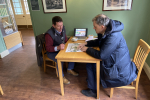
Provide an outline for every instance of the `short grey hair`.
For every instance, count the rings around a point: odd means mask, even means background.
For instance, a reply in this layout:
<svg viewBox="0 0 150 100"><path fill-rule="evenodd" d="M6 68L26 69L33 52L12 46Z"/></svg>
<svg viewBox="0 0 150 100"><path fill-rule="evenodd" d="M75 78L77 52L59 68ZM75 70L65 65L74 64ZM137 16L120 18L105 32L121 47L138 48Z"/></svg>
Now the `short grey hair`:
<svg viewBox="0 0 150 100"><path fill-rule="evenodd" d="M100 14L96 16L92 19L93 23L95 21L99 26L102 25L107 26L108 25L110 20L107 16L103 14Z"/></svg>

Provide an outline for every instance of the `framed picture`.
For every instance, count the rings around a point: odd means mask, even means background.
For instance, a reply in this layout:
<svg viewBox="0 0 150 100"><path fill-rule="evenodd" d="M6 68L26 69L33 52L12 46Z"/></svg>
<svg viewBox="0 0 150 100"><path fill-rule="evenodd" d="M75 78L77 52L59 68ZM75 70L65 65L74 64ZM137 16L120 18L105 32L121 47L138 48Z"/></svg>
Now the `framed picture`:
<svg viewBox="0 0 150 100"><path fill-rule="evenodd" d="M103 0L103 11L114 11L127 10L131 10L132 8L132 4L133 0Z"/></svg>
<svg viewBox="0 0 150 100"><path fill-rule="evenodd" d="M66 13L67 11L66 4L66 0L42 0L44 13Z"/></svg>
<svg viewBox="0 0 150 100"><path fill-rule="evenodd" d="M39 5L38 0L29 0L31 1L31 5L32 11L39 11Z"/></svg>

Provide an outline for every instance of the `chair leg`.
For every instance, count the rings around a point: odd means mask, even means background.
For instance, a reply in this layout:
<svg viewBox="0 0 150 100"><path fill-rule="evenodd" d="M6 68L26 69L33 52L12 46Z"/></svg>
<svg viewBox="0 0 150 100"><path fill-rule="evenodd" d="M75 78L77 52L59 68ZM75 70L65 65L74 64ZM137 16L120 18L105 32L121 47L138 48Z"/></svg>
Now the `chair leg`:
<svg viewBox="0 0 150 100"><path fill-rule="evenodd" d="M45 59L43 59L44 61L44 72L46 72L46 63Z"/></svg>
<svg viewBox="0 0 150 100"><path fill-rule="evenodd" d="M55 63L54 61L56 69L56 74L58 78L58 76L57 65L56 61Z"/></svg>
<svg viewBox="0 0 150 100"><path fill-rule="evenodd" d="M53 66L55 66L55 62L53 60Z"/></svg>
<svg viewBox="0 0 150 100"><path fill-rule="evenodd" d="M138 92L138 84L135 89L135 97L137 100Z"/></svg>
<svg viewBox="0 0 150 100"><path fill-rule="evenodd" d="M0 84L0 91L2 95L4 94L2 88Z"/></svg>
<svg viewBox="0 0 150 100"><path fill-rule="evenodd" d="M68 67L68 62L65 62L65 65L67 69Z"/></svg>
<svg viewBox="0 0 150 100"><path fill-rule="evenodd" d="M111 88L110 93L110 98L112 98L113 94L113 92L114 88Z"/></svg>

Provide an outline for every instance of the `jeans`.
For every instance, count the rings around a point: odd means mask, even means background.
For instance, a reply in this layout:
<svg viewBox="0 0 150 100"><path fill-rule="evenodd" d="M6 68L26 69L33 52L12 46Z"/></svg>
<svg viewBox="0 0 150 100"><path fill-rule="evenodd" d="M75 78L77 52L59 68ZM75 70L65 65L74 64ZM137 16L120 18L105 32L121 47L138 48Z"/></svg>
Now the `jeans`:
<svg viewBox="0 0 150 100"><path fill-rule="evenodd" d="M47 52L48 59L49 58L52 60L57 63L57 59L55 59L55 56L59 53L57 52ZM75 63L73 62L69 62L67 70L71 70L75 68L74 67ZM57 66L57 69L59 75L58 66L57 64ZM63 62L62 63L62 70L63 70ZM63 78L64 76L64 75L63 71L62 72Z"/></svg>

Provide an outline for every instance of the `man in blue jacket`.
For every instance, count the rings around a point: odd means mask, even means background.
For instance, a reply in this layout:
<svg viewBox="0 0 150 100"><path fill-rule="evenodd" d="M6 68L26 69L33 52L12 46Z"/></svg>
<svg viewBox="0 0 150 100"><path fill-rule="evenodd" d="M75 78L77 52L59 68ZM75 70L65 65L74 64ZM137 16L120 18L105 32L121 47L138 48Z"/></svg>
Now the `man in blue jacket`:
<svg viewBox="0 0 150 100"><path fill-rule="evenodd" d="M115 87L127 85L129 84L136 79L137 75L137 70L135 64L130 60L130 56L128 48L125 40L121 32L124 28L124 27L123 23L120 22L115 20L109 19L106 15L102 14L100 14L93 18L93 25L95 30L98 35L98 38L99 39L86 42L87 43L80 44L78 48L90 55L98 59L101 59L100 72L100 79L101 83L104 88L111 87ZM86 66L88 77L87 76L88 89L80 91L85 95L91 97L96 97L97 86L96 83L96 64L92 63L88 63ZM95 47L99 45L100 51L96 50L90 47Z"/></svg>

